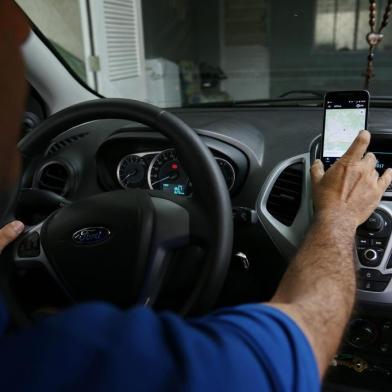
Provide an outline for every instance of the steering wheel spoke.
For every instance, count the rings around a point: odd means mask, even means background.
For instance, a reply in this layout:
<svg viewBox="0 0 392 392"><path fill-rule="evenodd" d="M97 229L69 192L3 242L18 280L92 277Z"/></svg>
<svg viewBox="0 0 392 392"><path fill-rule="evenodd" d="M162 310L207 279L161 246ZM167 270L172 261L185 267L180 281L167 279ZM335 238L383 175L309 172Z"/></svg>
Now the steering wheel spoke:
<svg viewBox="0 0 392 392"><path fill-rule="evenodd" d="M32 208L36 209L38 208L43 208L47 210L53 211L66 205L71 203L70 201L63 197L51 191L39 189L31 188L23 188L19 191L18 198L18 204L26 208Z"/></svg>
<svg viewBox="0 0 392 392"><path fill-rule="evenodd" d="M151 199L154 209L155 221L147 264L144 282L141 291L140 297L138 302L147 306L153 305L156 299L165 276L169 263L170 254L176 250L189 244L189 215L187 210L177 203L162 197L152 197Z"/></svg>
<svg viewBox="0 0 392 392"><path fill-rule="evenodd" d="M64 285L62 281L52 266L42 245L41 236L41 230L44 222L27 229L20 238L18 238L12 246L12 258L15 269L19 270L36 269L40 268L46 270L47 274L54 282L68 300L74 301L73 297Z"/></svg>
<svg viewBox="0 0 392 392"><path fill-rule="evenodd" d="M175 195L162 191L149 191L150 195L156 200L165 200L174 203L187 212L189 221L187 230L188 230L189 244L197 245L203 248L210 247L212 244L212 237L213 225L211 217L203 205L202 201L196 196L194 195L187 197ZM180 218L179 214L175 220L171 218L167 220L167 225L166 229L174 230L174 224L179 223L176 219Z"/></svg>
<svg viewBox="0 0 392 392"><path fill-rule="evenodd" d="M191 197L184 200L184 208L186 208L190 216L190 240L192 244L198 245L204 249L209 248L213 245L213 239L214 237L212 231L214 230L214 226L211 217L208 213L199 199L195 197Z"/></svg>

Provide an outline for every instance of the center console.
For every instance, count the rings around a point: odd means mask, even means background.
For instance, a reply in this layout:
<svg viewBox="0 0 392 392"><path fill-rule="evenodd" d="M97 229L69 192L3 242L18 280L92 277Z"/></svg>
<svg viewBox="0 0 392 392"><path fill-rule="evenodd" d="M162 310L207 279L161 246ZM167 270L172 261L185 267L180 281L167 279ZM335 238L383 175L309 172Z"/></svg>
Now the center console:
<svg viewBox="0 0 392 392"><path fill-rule="evenodd" d="M374 301L376 297L369 293L384 293L391 282L392 274L392 260L389 243L392 231L392 213L388 208L381 205L368 219L367 221L358 228L356 240L358 276L358 290L364 292L359 296L364 300ZM386 296L379 296L380 303ZM391 300L392 298L392 287L391 289Z"/></svg>

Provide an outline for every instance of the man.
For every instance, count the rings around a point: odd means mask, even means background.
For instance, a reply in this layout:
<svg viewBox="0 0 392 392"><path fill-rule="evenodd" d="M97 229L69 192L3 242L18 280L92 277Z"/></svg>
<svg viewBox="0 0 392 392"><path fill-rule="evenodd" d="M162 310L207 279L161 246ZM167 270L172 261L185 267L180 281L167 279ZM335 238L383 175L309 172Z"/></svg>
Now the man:
<svg viewBox="0 0 392 392"><path fill-rule="evenodd" d="M7 316L5 303L0 305L0 391L55 391L59 390L146 391L265 391L318 390L323 376L338 347L343 331L352 311L355 293L355 278L353 248L356 229L374 210L392 178L392 171L388 169L380 179L375 169L376 160L373 154L366 152L371 137L367 131L362 131L347 153L325 174L321 161L316 161L312 168L312 175L315 206L315 219L303 244L284 277L275 295L268 304L245 305L221 310L197 320L185 321L171 313L156 314L151 310L139 307L124 312L106 304L87 304L77 306L24 330L6 334ZM17 180L19 161L16 144L25 93L23 68L19 47L27 35L27 29L22 16L11 0L0 0L0 7L0 150L0 183L3 192ZM0 246L1 250L22 232L23 226L20 222L13 222L0 230Z"/></svg>

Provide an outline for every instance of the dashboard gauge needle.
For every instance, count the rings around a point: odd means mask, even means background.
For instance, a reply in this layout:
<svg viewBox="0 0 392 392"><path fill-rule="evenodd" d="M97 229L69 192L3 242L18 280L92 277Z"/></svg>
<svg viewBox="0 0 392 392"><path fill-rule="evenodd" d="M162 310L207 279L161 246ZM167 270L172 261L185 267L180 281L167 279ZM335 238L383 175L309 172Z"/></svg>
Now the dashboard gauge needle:
<svg viewBox="0 0 392 392"><path fill-rule="evenodd" d="M169 180L174 180L178 178L179 176L177 172L173 172L167 176L163 178L158 180L151 184L151 186L153 186L166 180L171 179Z"/></svg>
<svg viewBox="0 0 392 392"><path fill-rule="evenodd" d="M136 174L136 170L134 170L128 174L124 179L124 181L125 181L132 176L134 176Z"/></svg>
<svg viewBox="0 0 392 392"><path fill-rule="evenodd" d="M157 184L166 180L171 179L171 176L170 175L162 179L160 179L152 183L151 186L153 186Z"/></svg>

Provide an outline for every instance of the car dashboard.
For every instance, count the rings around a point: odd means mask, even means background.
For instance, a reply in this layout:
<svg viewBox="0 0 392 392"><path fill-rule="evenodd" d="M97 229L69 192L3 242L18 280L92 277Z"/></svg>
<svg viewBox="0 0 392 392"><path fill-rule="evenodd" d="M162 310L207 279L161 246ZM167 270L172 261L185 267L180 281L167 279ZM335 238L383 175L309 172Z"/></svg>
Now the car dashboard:
<svg viewBox="0 0 392 392"><path fill-rule="evenodd" d="M232 261L226 283L217 306L232 305L247 302L267 301L273 294L291 259L301 243L312 220L313 210L309 169L313 161L318 157L323 114L320 107L250 107L239 108L213 108L175 109L171 111L192 126L209 148L222 172L232 200L234 225L234 241ZM51 191L68 200L76 200L103 192L126 188L158 189L186 197L192 193L192 184L182 167L180 154L170 142L155 130L126 121L113 119L94 121L71 129L52 140L45 153L29 167L22 182L23 187ZM362 358L382 370L360 374L353 369L337 366L328 374L329 385L347 383L347 385L370 388L387 383L392 372L392 280L392 243L391 239L392 221L392 189L388 189L377 210L376 222L367 222L358 230L356 266L358 273L357 307L341 347L340 354ZM388 108L374 107L370 110L369 129L373 134L371 150L378 154L380 171L391 165L392 149L392 111Z"/></svg>

